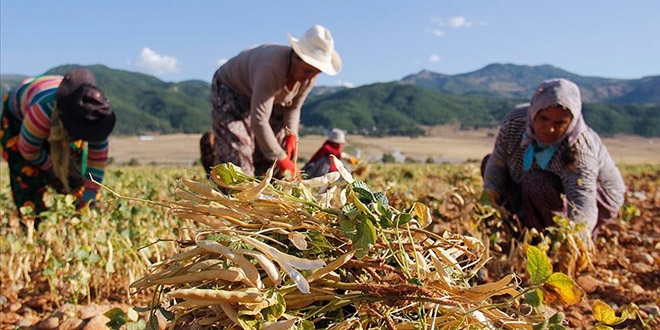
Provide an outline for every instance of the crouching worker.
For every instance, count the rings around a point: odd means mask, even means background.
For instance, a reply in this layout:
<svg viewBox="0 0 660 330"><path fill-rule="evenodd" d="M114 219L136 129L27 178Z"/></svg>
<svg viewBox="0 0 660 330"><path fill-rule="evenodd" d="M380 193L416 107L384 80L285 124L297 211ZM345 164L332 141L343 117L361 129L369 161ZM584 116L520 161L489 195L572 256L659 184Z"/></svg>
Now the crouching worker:
<svg viewBox="0 0 660 330"><path fill-rule="evenodd" d="M307 178L312 178L322 176L328 173L337 171L335 164L330 160L330 155L334 155L337 159L342 160L342 146L346 143L344 131L335 128L330 133L327 139L322 146L305 165L301 170Z"/></svg>
<svg viewBox="0 0 660 330"><path fill-rule="evenodd" d="M583 239L596 237L601 226L616 217L624 201L625 185L620 173L597 133L587 126L582 115L582 102L578 86L567 79L553 79L542 82L536 90L530 104L516 107L505 118L496 139L492 153L484 158L482 169L484 184L484 199L506 208L511 214L516 215L523 226L541 231L546 227L554 226L553 216L560 215L583 225L580 234Z"/></svg>
<svg viewBox="0 0 660 330"><path fill-rule="evenodd" d="M37 215L46 209L43 199L44 192L49 185L59 193L69 193L78 197L76 202L78 207L97 203L97 194L100 187L89 178L101 183L108 156L108 137L115 125L116 118L105 96L97 86L93 75L88 69L78 68L68 72L63 76L42 76L26 79L12 89L3 98L3 108L0 126L0 136L3 158L8 162L12 195L20 214L22 206L30 206ZM36 228L39 222L38 218L34 220Z"/></svg>

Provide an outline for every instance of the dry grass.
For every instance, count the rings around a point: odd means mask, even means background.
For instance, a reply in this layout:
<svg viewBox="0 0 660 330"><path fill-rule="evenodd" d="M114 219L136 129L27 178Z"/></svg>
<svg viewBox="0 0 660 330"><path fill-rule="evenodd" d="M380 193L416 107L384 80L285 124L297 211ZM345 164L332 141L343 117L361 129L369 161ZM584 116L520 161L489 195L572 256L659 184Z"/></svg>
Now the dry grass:
<svg viewBox="0 0 660 330"><path fill-rule="evenodd" d="M424 161L431 156L437 162L461 162L471 159L480 159L486 154L490 152L495 139L496 130L487 130L465 131L447 126L429 129L430 136L419 138L396 137L374 138L352 135L347 136L346 151L353 154L360 148L362 158L369 160L380 160L384 152ZM152 140L142 140L138 137L112 137L110 155L117 164L126 164L133 158L142 164L178 164L189 165L199 159L199 139L201 135L195 134L156 135ZM635 136L616 136L618 137L602 139L617 164L660 164L660 139L651 139ZM309 159L325 140L325 136L303 136L300 141L299 157Z"/></svg>

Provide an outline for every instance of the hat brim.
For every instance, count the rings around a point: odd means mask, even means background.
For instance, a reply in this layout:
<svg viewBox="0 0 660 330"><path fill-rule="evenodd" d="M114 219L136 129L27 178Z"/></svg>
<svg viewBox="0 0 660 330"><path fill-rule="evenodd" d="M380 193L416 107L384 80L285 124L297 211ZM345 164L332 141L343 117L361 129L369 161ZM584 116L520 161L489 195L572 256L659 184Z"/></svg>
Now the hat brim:
<svg viewBox="0 0 660 330"><path fill-rule="evenodd" d="M287 34L291 47L294 51L303 61L319 70L324 73L332 76L336 75L341 71L342 65L341 57L339 55L336 50L333 49L330 61L326 62L320 61L304 53L300 47L298 43L298 39L294 38L291 34Z"/></svg>
<svg viewBox="0 0 660 330"><path fill-rule="evenodd" d="M100 142L106 140L112 131L116 123L116 116L114 112L109 115L101 118L95 121L91 121L79 116L68 116L64 113L61 113L62 122L68 134L75 139L77 139L92 142Z"/></svg>

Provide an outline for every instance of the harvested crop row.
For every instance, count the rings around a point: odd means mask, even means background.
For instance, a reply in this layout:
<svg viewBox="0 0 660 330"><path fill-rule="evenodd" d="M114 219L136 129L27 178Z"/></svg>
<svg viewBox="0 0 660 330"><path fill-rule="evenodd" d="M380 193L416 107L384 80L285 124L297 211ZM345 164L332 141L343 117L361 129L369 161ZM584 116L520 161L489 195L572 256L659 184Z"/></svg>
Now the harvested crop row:
<svg viewBox="0 0 660 330"><path fill-rule="evenodd" d="M231 164L221 164L213 169L210 184L186 180L181 182L182 192L177 194L179 199L170 203L170 211L197 224L196 246L152 267L149 274L131 285L138 290L156 286L162 294L158 306L174 311L173 325L198 324L203 320L205 326L257 329L274 324L300 329L315 328L348 329L360 324L362 328L424 328L433 325L437 328L532 328L533 319L512 312L517 299L508 304L493 304L489 298L496 296L518 297L520 293L515 276L509 275L493 283L471 286L470 280L484 264L488 251L480 241L471 237L449 233L433 233L426 229L431 222L430 210L424 205L416 202L409 210L397 210L389 206L385 194L371 191L363 182L356 182L340 163L340 171L320 179L286 182L272 179L272 170L262 179L246 176Z"/></svg>

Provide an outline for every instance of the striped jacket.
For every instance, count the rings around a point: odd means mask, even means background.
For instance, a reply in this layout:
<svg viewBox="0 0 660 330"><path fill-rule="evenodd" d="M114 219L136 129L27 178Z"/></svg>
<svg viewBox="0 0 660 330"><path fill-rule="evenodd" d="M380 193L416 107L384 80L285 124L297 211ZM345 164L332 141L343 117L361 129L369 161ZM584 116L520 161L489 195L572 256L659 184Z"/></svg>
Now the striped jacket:
<svg viewBox="0 0 660 330"><path fill-rule="evenodd" d="M63 78L62 76L40 76L26 79L10 91L8 97L8 109L13 116L22 122L18 145L18 149L23 158L40 168L47 171L53 167L48 150L44 147L50 133L51 125L51 116L55 106L57 90ZM87 172L84 176L86 191L98 191L99 186L90 180L89 175L98 182L102 182L106 164L108 159L109 147L107 139L100 142L88 142L88 163Z"/></svg>
<svg viewBox="0 0 660 330"><path fill-rule="evenodd" d="M578 138L576 142L577 156L577 168L573 170L567 168L562 161L561 155L569 151L566 144L562 144L552 157L547 170L558 176L561 180L566 197L569 203L569 213L576 222L586 221L591 230L596 226L598 217L597 200L597 186L600 185L605 194L604 198L608 203L618 209L623 205L626 188L622 177L614 162L597 133L588 127ZM498 134L493 151L486 165L484 173L484 191L489 192L493 191L501 198L505 192L507 177L514 182L519 184L527 173L523 168L523 158L526 148L521 146L523 135L527 126L527 116L528 106L514 108L505 118Z"/></svg>

